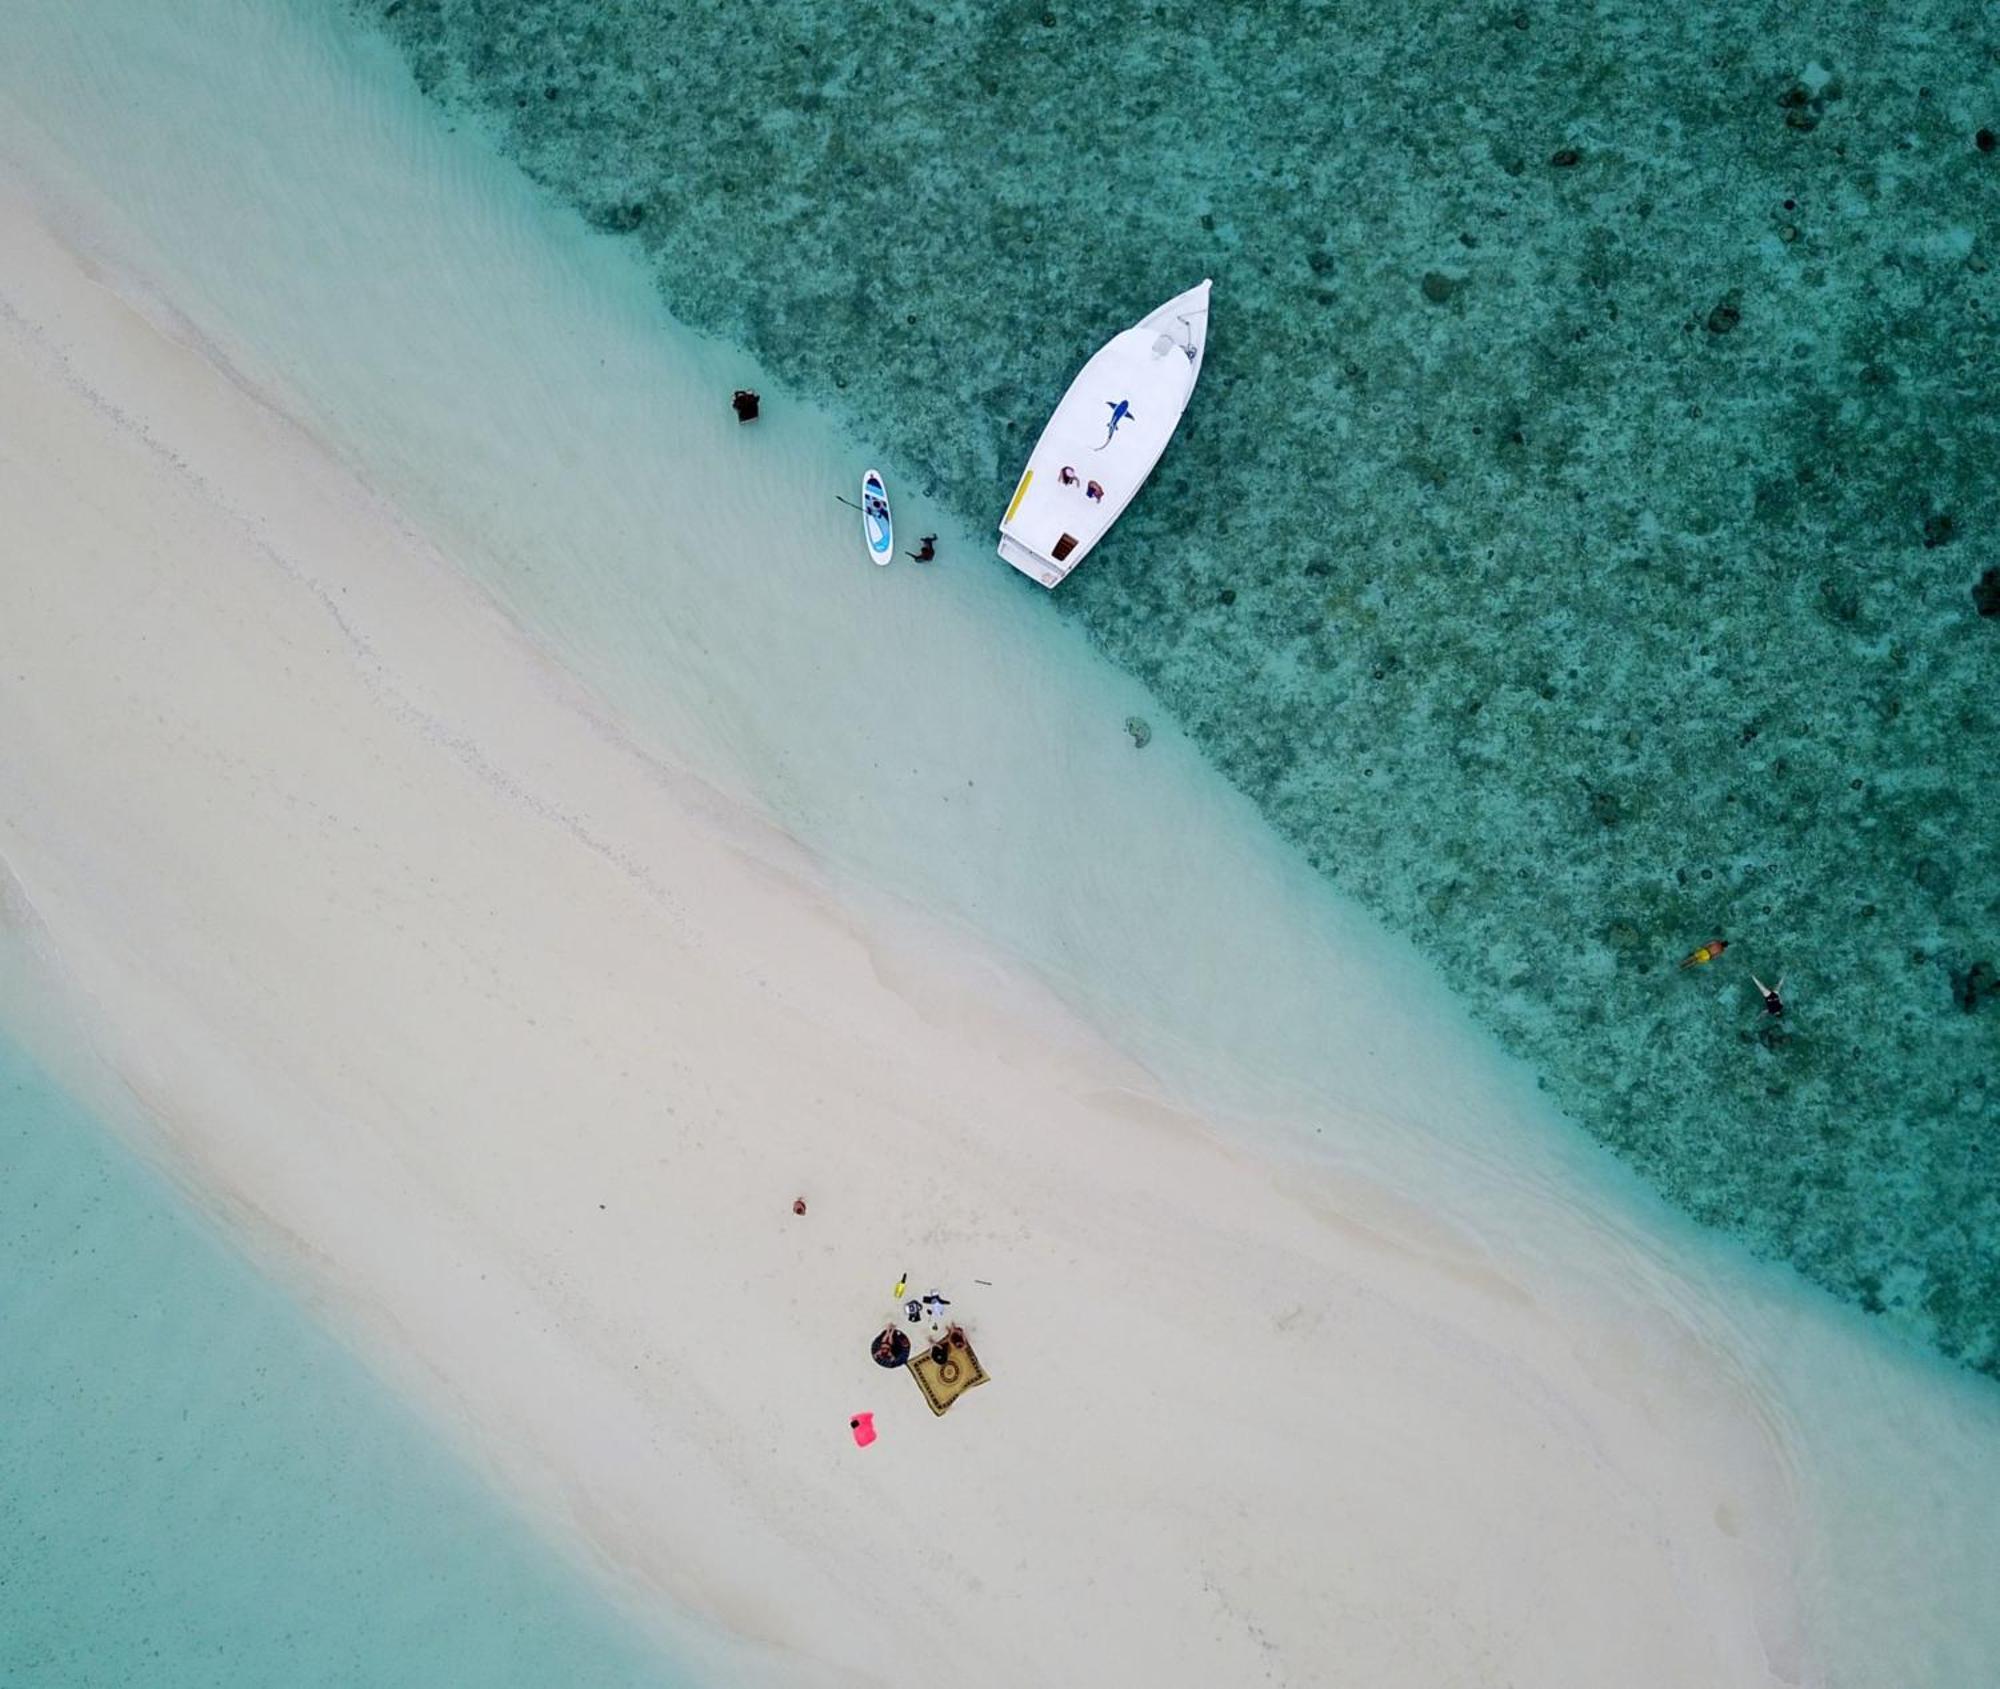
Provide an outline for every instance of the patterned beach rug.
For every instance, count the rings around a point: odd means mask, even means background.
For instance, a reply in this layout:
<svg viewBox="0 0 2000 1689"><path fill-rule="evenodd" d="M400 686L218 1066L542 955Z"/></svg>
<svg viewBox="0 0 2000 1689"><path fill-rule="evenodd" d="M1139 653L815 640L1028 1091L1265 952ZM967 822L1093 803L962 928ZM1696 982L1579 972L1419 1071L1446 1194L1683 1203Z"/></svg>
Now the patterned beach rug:
<svg viewBox="0 0 2000 1689"><path fill-rule="evenodd" d="M955 1342L947 1341L943 1362L934 1359L931 1347L920 1348L911 1357L908 1366L935 1415L941 1416L967 1390L986 1382L988 1378L970 1344L960 1333Z"/></svg>

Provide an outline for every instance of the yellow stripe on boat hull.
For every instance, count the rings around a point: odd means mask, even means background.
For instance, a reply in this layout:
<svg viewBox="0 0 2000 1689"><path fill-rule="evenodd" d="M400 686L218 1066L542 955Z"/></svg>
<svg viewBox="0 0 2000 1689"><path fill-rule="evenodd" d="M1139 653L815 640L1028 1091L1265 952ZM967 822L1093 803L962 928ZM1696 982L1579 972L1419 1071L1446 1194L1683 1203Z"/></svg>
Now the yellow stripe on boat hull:
<svg viewBox="0 0 2000 1689"><path fill-rule="evenodd" d="M1002 521L1003 526L1012 520L1026 493L1033 478L1034 470L1030 468L1025 470L1014 496L1007 509Z"/></svg>

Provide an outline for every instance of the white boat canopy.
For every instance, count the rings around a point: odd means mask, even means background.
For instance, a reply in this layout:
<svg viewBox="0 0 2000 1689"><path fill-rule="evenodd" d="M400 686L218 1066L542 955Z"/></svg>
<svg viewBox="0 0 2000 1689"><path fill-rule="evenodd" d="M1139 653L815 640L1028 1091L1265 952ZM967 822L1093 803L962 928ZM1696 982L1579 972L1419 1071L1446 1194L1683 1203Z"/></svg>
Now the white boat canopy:
<svg viewBox="0 0 2000 1689"><path fill-rule="evenodd" d="M1211 282L1204 279L1104 345L1077 374L1040 436L1000 524L999 556L1049 589L1058 585L1105 535L1146 480L1173 435L1198 379L1205 348Z"/></svg>

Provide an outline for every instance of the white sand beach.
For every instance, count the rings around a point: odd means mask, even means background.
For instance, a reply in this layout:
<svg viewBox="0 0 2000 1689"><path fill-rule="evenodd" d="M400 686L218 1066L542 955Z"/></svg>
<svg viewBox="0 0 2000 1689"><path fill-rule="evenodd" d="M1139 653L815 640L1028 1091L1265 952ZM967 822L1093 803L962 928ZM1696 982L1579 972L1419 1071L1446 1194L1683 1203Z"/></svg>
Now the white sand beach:
<svg viewBox="0 0 2000 1689"><path fill-rule="evenodd" d="M841 898L804 848L742 802L636 746L428 541L129 275L81 258L61 205L11 178L0 201L0 721L0 844L9 912L83 1015L142 1118L141 1138L225 1224L717 1681L917 1684L948 1654L960 1683L1761 1685L1824 1680L1802 1632L1786 1436L1734 1356L1628 1285L1511 1255L1357 1178L1240 1149L1001 956L911 910L886 923ZM993 1380L935 1420L909 1378L873 1367L866 1349L901 1272L952 1297ZM882 1435L857 1449L848 1418L866 1409Z"/></svg>

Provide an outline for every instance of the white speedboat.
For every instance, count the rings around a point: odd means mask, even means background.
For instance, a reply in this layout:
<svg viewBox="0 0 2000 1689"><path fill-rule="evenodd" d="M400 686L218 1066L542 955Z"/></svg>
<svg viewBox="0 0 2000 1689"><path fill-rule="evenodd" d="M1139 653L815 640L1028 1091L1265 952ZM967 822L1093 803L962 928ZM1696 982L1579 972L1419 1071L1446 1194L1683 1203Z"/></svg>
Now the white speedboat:
<svg viewBox="0 0 2000 1689"><path fill-rule="evenodd" d="M1211 282L1207 278L1106 343L1078 373L1042 432L1000 524L999 556L1049 589L1058 585L1105 535L1146 480L1173 435L1199 377L1205 345Z"/></svg>

